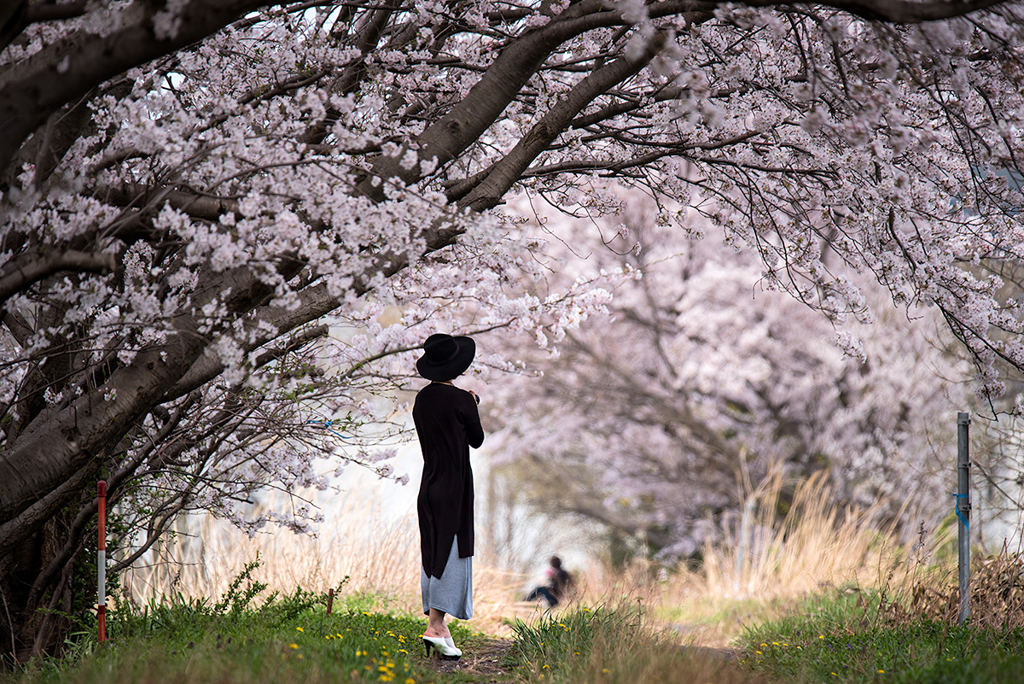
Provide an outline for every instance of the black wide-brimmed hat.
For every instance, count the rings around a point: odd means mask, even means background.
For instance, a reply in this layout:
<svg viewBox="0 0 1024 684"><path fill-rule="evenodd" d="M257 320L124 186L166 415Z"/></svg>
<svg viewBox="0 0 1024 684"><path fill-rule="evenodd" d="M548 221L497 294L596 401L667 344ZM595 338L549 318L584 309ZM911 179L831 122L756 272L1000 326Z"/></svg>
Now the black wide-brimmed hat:
<svg viewBox="0 0 1024 684"><path fill-rule="evenodd" d="M417 362L417 369L422 377L434 381L445 381L453 379L467 370L473 361L475 354L475 342L469 337L462 336L456 337L446 334L432 334L423 344L424 354Z"/></svg>

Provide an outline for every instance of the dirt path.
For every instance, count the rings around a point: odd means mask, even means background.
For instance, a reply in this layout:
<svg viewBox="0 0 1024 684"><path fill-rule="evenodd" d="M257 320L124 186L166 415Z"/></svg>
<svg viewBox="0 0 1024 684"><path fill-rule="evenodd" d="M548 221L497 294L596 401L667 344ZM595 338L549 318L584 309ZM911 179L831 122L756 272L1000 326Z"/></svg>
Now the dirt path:
<svg viewBox="0 0 1024 684"><path fill-rule="evenodd" d="M512 639L487 638L474 648L457 661L434 660L438 672L447 674L457 672L472 677L478 682L490 684L513 684L515 678L510 670L506 669L503 664L506 657L512 646Z"/></svg>
<svg viewBox="0 0 1024 684"><path fill-rule="evenodd" d="M514 684L516 678L512 670L505 667L504 663L508 654L512 647L512 640L501 638L486 638L474 644L473 652L468 652L458 661L435 660L434 664L439 673L449 674L457 672L482 684ZM735 660L739 652L734 649L697 646L683 646L682 650L696 659L705 660L719 660L723 662Z"/></svg>

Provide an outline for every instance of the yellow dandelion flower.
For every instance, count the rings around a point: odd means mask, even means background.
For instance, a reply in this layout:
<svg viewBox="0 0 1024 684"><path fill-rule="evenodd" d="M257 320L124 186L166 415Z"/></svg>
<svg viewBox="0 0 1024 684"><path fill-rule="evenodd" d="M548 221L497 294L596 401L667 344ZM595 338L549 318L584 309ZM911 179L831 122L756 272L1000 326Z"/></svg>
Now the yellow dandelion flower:
<svg viewBox="0 0 1024 684"><path fill-rule="evenodd" d="M300 632L304 632L303 628L301 627L296 627L296 630Z"/></svg>
<svg viewBox="0 0 1024 684"><path fill-rule="evenodd" d="M878 674L879 672L880 674L886 672L882 669L877 670Z"/></svg>
<svg viewBox="0 0 1024 684"><path fill-rule="evenodd" d="M299 648L297 644L295 643L293 643L288 646L293 649L297 649Z"/></svg>
<svg viewBox="0 0 1024 684"><path fill-rule="evenodd" d="M405 680L404 684L415 684L415 680L411 678L409 678Z"/></svg>
<svg viewBox="0 0 1024 684"><path fill-rule="evenodd" d="M602 673L609 673L610 671L609 669L605 668L603 670L602 668Z"/></svg>

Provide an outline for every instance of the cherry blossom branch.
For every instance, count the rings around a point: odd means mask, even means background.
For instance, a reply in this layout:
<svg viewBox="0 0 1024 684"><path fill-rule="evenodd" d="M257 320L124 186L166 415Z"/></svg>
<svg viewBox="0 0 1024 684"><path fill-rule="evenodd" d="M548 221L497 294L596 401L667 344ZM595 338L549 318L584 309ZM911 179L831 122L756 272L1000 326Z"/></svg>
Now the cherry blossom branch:
<svg viewBox="0 0 1024 684"><path fill-rule="evenodd" d="M571 6L554 21L539 29L523 36L501 52L481 78L458 104L442 118L428 127L418 139L418 155L421 160L435 160L438 167L445 165L467 148L498 118L507 105L515 99L528 79L555 48L570 38L592 29L621 24L623 20L619 12L603 10L602 0L585 0ZM417 182L421 177L420 167L404 168L397 157L380 156L374 163L374 175L364 180L358 187L361 193L378 200L383 198L382 190L374 182L374 177L381 179L397 177L408 183Z"/></svg>
<svg viewBox="0 0 1024 684"><path fill-rule="evenodd" d="M0 519L18 520L25 508L36 508L34 492L53 490L47 480L62 481L65 476L62 472L69 464L77 469L91 461L91 454L101 453L110 442L116 443L121 437L112 437L106 428L111 425L127 427L154 405L161 403L166 390L184 375L210 343L199 331L200 325L195 315L180 313L175 320L174 331L163 346L150 347L139 352L130 364L118 369L108 383L115 394L108 400L91 392L65 406L51 421L34 420L13 444L9 444L5 459L0 462L0 473L19 484L0 493ZM193 302L197 307L219 297L230 310L246 311L267 296L268 288L249 268L243 267L222 273L208 273L197 285ZM14 527L6 537L2 526L0 530L0 550L17 541L14 535L29 534L31 527ZM294 277L302 264L292 263L282 268L282 275L287 278ZM45 448L51 459L48 467L40 465L36 456L38 448ZM37 467L27 467L25 463L33 463Z"/></svg>
<svg viewBox="0 0 1024 684"><path fill-rule="evenodd" d="M87 0L75 0L61 4L42 1L30 2L26 0L13 0L0 9L0 51L8 46L29 26L34 23L63 20L81 16L86 12Z"/></svg>
<svg viewBox="0 0 1024 684"><path fill-rule="evenodd" d="M238 202L235 198L175 189L171 187L157 187L135 183L126 182L113 185L99 185L90 191L91 196L119 207L137 206L141 210L159 209L164 202L174 208L184 212L193 217L215 221L225 214L237 212Z"/></svg>
<svg viewBox="0 0 1024 684"><path fill-rule="evenodd" d="M159 6L137 2L138 13L134 22L105 37L76 32L8 70L0 84L0 128L5 132L0 138L0 172L6 170L23 142L52 113L67 103L83 96L96 86L134 67L167 54L212 34L247 12L272 3L261 0L226 0L215 4L191 2L179 12L179 29L171 36L154 36L152 25Z"/></svg>
<svg viewBox="0 0 1024 684"><path fill-rule="evenodd" d="M761 131L750 131L725 140L705 143L687 143L668 145L664 149L633 157L628 160L590 160L568 161L528 169L522 173L522 178L555 175L568 172L583 173L591 173L595 171L608 171L612 176L631 168L645 167L653 162L666 157L685 156L683 153L690 150L716 150L735 145L761 135ZM462 190L465 186L460 184L456 189ZM487 172L481 172L477 177L490 172L490 168ZM456 196L453 188L451 196Z"/></svg>
<svg viewBox="0 0 1024 684"><path fill-rule="evenodd" d="M147 535L145 541L136 548L133 552L111 564L107 571L113 574L119 572L129 567L156 543L163 535L177 516L185 507L187 503L187 497L183 494L177 497L172 506L166 504L154 512L150 522L147 526Z"/></svg>
<svg viewBox="0 0 1024 684"><path fill-rule="evenodd" d="M63 252L51 252L44 254L23 253L5 264L0 271L0 306L13 295L32 284L58 272L67 271L87 272L105 274L113 272L117 266L117 255L110 253L92 253L68 250Z"/></svg>
<svg viewBox="0 0 1024 684"><path fill-rule="evenodd" d="M664 42L664 36L657 34L635 58L623 57L598 69L583 79L541 118L539 122L531 129L503 159L495 164L487 177L460 201L460 206L469 207L478 212L494 207L534 160L597 95L637 73L657 54Z"/></svg>

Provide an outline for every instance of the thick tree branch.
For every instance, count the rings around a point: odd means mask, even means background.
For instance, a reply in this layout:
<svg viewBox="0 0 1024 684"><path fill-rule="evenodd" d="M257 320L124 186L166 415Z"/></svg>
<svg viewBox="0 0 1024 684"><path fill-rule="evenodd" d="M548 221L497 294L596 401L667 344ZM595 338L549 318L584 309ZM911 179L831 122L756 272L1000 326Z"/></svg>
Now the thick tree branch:
<svg viewBox="0 0 1024 684"><path fill-rule="evenodd" d="M1007 3L1011 0L826 0L817 4L848 12L866 19L897 24L912 24L954 18ZM769 0L748 0L742 3L752 7L778 7L787 4Z"/></svg>
<svg viewBox="0 0 1024 684"><path fill-rule="evenodd" d="M169 187L155 187L134 183L122 183L115 185L98 187L90 193L99 200L121 207L133 207L140 210L159 209L164 202L177 209L195 218L217 221L225 214L236 212L238 207L238 200L212 195L203 195Z"/></svg>
<svg viewBox="0 0 1024 684"><path fill-rule="evenodd" d="M70 19L84 15L88 4L87 0L75 0L59 4L52 1L40 0L33 2L26 0L11 0L0 7L0 51L8 46L29 26L34 23Z"/></svg>
<svg viewBox="0 0 1024 684"><path fill-rule="evenodd" d="M118 31L104 37L79 31L28 59L0 76L0 172L5 172L25 139L53 113L68 103L84 96L93 88L131 68L168 54L216 32L244 14L264 6L284 3L261 0L226 0L215 3L193 1L182 10L180 28L173 37L157 37L153 30L153 20L160 6L139 1L133 5L136 11L125 13L138 18Z"/></svg>
<svg viewBox="0 0 1024 684"><path fill-rule="evenodd" d="M25 20L26 8L29 0L12 0L0 5L0 50L6 49L24 29L27 24Z"/></svg>
<svg viewBox="0 0 1024 684"><path fill-rule="evenodd" d="M597 70L585 78L554 106L544 116L516 146L512 151L493 167L487 178L459 202L460 206L469 207L476 211L483 211L496 205L536 157L548 147L551 143L592 100L613 86L636 74L657 54L664 42L664 36L657 34L645 51L634 59L623 57Z"/></svg>
<svg viewBox="0 0 1024 684"><path fill-rule="evenodd" d="M12 296L32 284L61 271L72 271L105 274L113 272L117 265L116 255L109 253L91 253L75 251L51 252L43 254L22 254L6 264L0 271L0 307Z"/></svg>
<svg viewBox="0 0 1024 684"><path fill-rule="evenodd" d="M469 147L501 114L530 78L556 48L566 40L592 29L623 24L621 12L605 11L602 0L584 0L571 6L555 20L540 29L527 34L504 49L466 96L448 113L425 130L417 140L419 158L423 160L436 159L438 168L445 165ZM374 176L379 179L399 178L407 184L421 179L419 165L404 169L399 155L395 157L381 156L374 161ZM359 191L372 198L380 200L384 197L382 185L374 183L374 177L368 177L359 186Z"/></svg>

